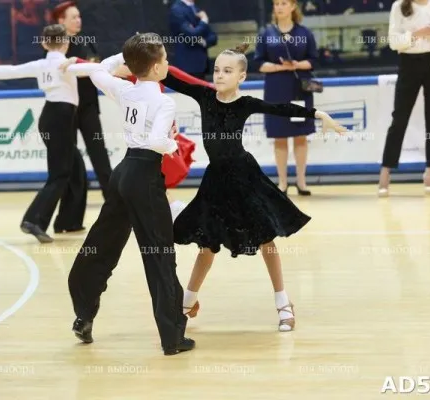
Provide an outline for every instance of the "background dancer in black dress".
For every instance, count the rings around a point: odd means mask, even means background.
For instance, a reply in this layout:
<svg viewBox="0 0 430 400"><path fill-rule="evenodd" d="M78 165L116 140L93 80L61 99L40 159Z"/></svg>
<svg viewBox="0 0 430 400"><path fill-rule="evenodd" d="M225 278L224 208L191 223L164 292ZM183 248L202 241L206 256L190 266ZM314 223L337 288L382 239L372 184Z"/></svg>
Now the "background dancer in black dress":
<svg viewBox="0 0 430 400"><path fill-rule="evenodd" d="M339 125L326 113L313 109L309 110L293 104L271 104L250 96L240 96L239 85L246 80L247 60L244 53L248 45L242 45L235 49L223 51L216 59L214 74L214 82L216 90L201 86L187 84L169 74L162 83L173 90L192 97L199 103L202 115L203 141L210 162L205 172L199 189L195 197L179 215L174 223L175 242L179 244L196 243L202 249L197 258L184 298L184 313L191 317L195 316L199 307L197 294L214 259L215 253L219 252L222 244L230 251L233 258L241 254L254 255L261 249L274 289L276 306L279 316L279 331L291 331L295 324L293 307L284 288L280 256L273 241L278 236L289 236L297 232L309 221L310 217L301 212L291 201L262 171L254 157L243 148L242 141L242 132L245 122L252 113L264 113L287 117L315 118L322 119L324 132L331 128L340 133L347 130Z"/></svg>

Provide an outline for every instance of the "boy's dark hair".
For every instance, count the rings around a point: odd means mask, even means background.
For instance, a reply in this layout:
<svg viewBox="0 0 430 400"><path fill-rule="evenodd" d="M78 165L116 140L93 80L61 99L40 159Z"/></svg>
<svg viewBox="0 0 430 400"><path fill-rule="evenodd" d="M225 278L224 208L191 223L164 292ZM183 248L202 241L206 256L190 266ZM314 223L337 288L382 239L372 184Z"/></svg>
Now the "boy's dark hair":
<svg viewBox="0 0 430 400"><path fill-rule="evenodd" d="M123 47L123 55L125 62L132 73L137 77L146 77L154 64L160 61L163 55L163 49L164 47L162 39L157 33L145 33L143 34L137 34L127 40Z"/></svg>
<svg viewBox="0 0 430 400"><path fill-rule="evenodd" d="M413 14L413 10L412 6L413 0L403 0L401 4L401 11L404 17L408 17L412 15Z"/></svg>
<svg viewBox="0 0 430 400"><path fill-rule="evenodd" d="M69 42L69 38L67 34L66 30L64 26L60 24L55 24L47 26L43 29L42 36L42 42L51 50L56 50L62 47L64 44Z"/></svg>

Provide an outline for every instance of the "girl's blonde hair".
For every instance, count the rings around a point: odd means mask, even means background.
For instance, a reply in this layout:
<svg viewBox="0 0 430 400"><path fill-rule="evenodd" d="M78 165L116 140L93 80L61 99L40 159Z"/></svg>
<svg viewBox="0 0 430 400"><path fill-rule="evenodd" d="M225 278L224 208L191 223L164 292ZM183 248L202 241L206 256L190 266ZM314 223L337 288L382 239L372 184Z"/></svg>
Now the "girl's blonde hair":
<svg viewBox="0 0 430 400"><path fill-rule="evenodd" d="M247 49L248 49L249 45L248 43L243 43L233 48L235 49L228 49L221 52L220 55L222 54L229 55L233 55L237 57L241 70L246 72L248 67L248 62L245 54Z"/></svg>
<svg viewBox="0 0 430 400"><path fill-rule="evenodd" d="M301 10L300 6L297 0L286 0L288 1L294 5L295 5L295 9L292 13L292 21L295 23L301 23L303 19L303 14ZM278 23L274 10L272 12L272 24L276 24ZM276 0L273 0L274 4Z"/></svg>

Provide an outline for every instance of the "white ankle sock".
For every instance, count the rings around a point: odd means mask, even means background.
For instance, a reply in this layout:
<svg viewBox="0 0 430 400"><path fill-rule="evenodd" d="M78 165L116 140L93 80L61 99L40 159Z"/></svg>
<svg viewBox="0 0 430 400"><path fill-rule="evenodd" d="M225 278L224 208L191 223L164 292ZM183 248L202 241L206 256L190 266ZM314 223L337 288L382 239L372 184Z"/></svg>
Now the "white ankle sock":
<svg viewBox="0 0 430 400"><path fill-rule="evenodd" d="M183 305L184 309L183 310L184 314L190 311L190 308L193 307L197 300L198 294L198 292L194 292L187 289L184 293ZM189 308L184 308L187 307Z"/></svg>
<svg viewBox="0 0 430 400"><path fill-rule="evenodd" d="M285 291L285 290L279 292L275 292L275 300L276 308L279 309L284 307L290 303L289 299ZM279 319L281 320L286 319L293 318L293 315L291 311L292 311L290 307L289 307L285 309L289 311L285 311L283 310L278 313L279 315Z"/></svg>
<svg viewBox="0 0 430 400"><path fill-rule="evenodd" d="M172 212L172 218L174 222L177 217L183 210L186 206L186 203L176 200L170 204L171 214Z"/></svg>
<svg viewBox="0 0 430 400"><path fill-rule="evenodd" d="M177 200L176 200L171 203L170 202L170 207L173 208L177 207L181 207L185 206L185 203L181 201Z"/></svg>

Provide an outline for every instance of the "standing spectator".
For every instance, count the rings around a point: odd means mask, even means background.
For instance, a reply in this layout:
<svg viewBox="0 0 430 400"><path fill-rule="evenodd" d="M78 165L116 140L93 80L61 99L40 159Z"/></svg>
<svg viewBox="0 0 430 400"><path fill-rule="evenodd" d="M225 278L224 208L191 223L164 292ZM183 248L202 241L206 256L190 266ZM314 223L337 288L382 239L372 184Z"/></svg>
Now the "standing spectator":
<svg viewBox="0 0 430 400"><path fill-rule="evenodd" d="M283 103L300 100L304 106L309 109L314 106L313 93L302 91L300 80L296 78L295 71L299 78L311 78L310 70L314 68L314 63L318 56L315 39L311 31L307 28L300 24L302 16L297 0L273 0L274 5L272 24L265 28L258 37L255 55L255 59L258 63L260 72L265 73L264 100L271 103ZM275 156L279 180L279 187L281 191L287 192L288 138L293 137L297 176L296 187L300 195L312 195L306 187L307 135L315 133L315 125L313 120L309 119L297 121L271 115L265 115L265 126L267 133L267 138L275 138ZM292 60L289 60L288 53L290 54Z"/></svg>
<svg viewBox="0 0 430 400"><path fill-rule="evenodd" d="M430 3L422 0L398 0L393 4L390 14L389 30L390 48L399 53L399 70L395 90L394 107L391 125L388 130L383 155L379 184L379 197L385 197L389 195L390 170L398 167L403 142L409 121L421 87L423 86L426 133L422 140L425 140L426 168L424 175L425 192L430 193L430 84Z"/></svg>
<svg viewBox="0 0 430 400"><path fill-rule="evenodd" d="M49 23L49 12L46 11L46 0L20 0L13 3L11 9L12 40L13 56L14 63L25 63L34 60L43 56L43 49L35 43L35 39L39 38L45 25Z"/></svg>
<svg viewBox="0 0 430 400"><path fill-rule="evenodd" d="M104 198L106 197L109 179L112 171L108 154L103 137L101 122L99 116L100 112L98 96L97 90L89 78L78 78L79 106L77 111L76 128L80 130L90 159L101 188ZM72 37L67 57L76 57L93 61L99 60L93 37L80 36L82 25L80 13L76 5L72 0L59 5L54 9L53 16L58 23L63 24L66 28L68 35Z"/></svg>
<svg viewBox="0 0 430 400"><path fill-rule="evenodd" d="M170 10L170 29L175 41L174 48L175 52L172 64L186 72L202 80L209 71L209 62L208 49L217 44L218 38L215 32L210 28L209 19L205 11L199 10L195 5L193 0L177 0L172 6Z"/></svg>

